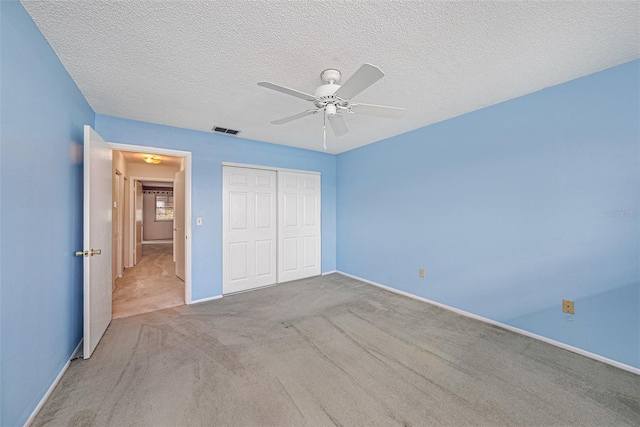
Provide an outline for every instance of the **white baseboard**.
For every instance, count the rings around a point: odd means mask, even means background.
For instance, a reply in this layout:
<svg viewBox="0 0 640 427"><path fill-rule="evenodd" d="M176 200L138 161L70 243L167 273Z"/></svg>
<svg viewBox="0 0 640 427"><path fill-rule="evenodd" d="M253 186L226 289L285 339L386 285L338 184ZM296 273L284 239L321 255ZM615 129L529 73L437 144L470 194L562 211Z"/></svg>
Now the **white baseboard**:
<svg viewBox="0 0 640 427"><path fill-rule="evenodd" d="M322 277L323 276L331 274L339 272L336 270L331 270L333 271L329 271L321 273Z"/></svg>
<svg viewBox="0 0 640 427"><path fill-rule="evenodd" d="M192 300L188 305L196 304L219 299L223 298L223 295L216 295L218 296L209 297L196 300Z"/></svg>
<svg viewBox="0 0 640 427"><path fill-rule="evenodd" d="M65 364L36 407L32 412L30 416L25 423L23 427L28 427L33 421L52 393L55 388L68 368L71 360L75 358L81 351L83 347L83 339L81 339L79 343L75 349L72 353L70 358Z"/></svg>
<svg viewBox="0 0 640 427"><path fill-rule="evenodd" d="M336 272L340 274L364 282L391 292L434 305L461 315L481 321L485 323L491 324L516 333L547 343L583 356L588 357L638 375L640 375L640 369L599 355L537 334L502 323L462 310L431 300L378 283L353 275L340 271Z"/></svg>

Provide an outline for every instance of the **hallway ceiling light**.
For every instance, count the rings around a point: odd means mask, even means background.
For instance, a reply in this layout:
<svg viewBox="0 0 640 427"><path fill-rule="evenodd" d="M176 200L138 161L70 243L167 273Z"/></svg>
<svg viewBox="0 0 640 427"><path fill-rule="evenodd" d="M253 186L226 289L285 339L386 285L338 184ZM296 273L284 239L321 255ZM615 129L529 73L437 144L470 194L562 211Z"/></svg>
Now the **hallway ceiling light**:
<svg viewBox="0 0 640 427"><path fill-rule="evenodd" d="M162 162L161 158L159 156L151 155L144 155L143 159L146 163L151 164L158 164Z"/></svg>

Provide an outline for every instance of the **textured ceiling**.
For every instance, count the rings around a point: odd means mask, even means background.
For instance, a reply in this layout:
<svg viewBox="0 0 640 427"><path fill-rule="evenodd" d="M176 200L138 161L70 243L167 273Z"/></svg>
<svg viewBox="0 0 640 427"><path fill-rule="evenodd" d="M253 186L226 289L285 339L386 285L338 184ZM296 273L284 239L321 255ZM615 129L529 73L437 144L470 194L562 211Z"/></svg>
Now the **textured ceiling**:
<svg viewBox="0 0 640 427"><path fill-rule="evenodd" d="M336 139L328 129L329 153L342 152L639 58L640 2L594 1L445 2L408 0L331 2L325 1L124 1L21 1L43 33L96 113L210 132L213 125L241 130L240 137L322 151L322 117L319 113L278 127L269 122L313 107L311 103L257 86L257 82L265 80L309 93L322 83L318 74L327 67L341 70L344 82L365 61L379 66L387 75L356 97L354 101L407 108L407 115L400 121L349 114L346 119L350 133Z"/></svg>

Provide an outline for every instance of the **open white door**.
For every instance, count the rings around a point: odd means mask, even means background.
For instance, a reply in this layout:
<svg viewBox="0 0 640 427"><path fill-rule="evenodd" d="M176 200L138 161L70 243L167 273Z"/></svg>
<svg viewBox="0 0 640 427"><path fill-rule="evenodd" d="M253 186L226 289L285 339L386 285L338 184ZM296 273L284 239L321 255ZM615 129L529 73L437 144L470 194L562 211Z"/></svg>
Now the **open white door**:
<svg viewBox="0 0 640 427"><path fill-rule="evenodd" d="M112 148L89 126L84 126L84 184L83 249L78 255L83 255L84 307L84 359L89 358L103 335L111 320L112 298L111 278L112 274Z"/></svg>
<svg viewBox="0 0 640 427"><path fill-rule="evenodd" d="M174 247L175 273L177 277L184 281L185 279L185 171L183 170L175 174L174 187L173 185L174 207Z"/></svg>
<svg viewBox="0 0 640 427"><path fill-rule="evenodd" d="M141 181L136 181L134 190L135 194L134 204L135 206L135 250L134 265L140 262L142 255L143 224L143 190Z"/></svg>
<svg viewBox="0 0 640 427"><path fill-rule="evenodd" d="M117 253L117 260L116 264L117 268L116 273L116 277L122 277L124 270L124 210L125 202L124 204L125 181L123 176L119 173L115 176L118 178L117 186L117 211L118 215L116 228L118 234L116 242L117 246L116 255Z"/></svg>

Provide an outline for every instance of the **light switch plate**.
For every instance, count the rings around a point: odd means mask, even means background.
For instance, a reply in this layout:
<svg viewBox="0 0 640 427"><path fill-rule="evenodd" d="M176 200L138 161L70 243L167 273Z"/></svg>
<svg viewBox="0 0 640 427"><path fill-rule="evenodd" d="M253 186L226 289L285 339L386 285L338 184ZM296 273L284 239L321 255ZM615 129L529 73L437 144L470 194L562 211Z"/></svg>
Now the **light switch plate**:
<svg viewBox="0 0 640 427"><path fill-rule="evenodd" d="M419 277L424 278L425 276L425 270L421 268L420 270L419 268Z"/></svg>
<svg viewBox="0 0 640 427"><path fill-rule="evenodd" d="M197 226L201 226L202 224L202 217L197 217L196 220L196 224Z"/></svg>

